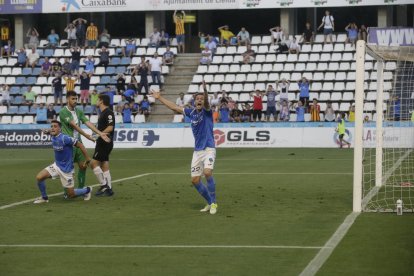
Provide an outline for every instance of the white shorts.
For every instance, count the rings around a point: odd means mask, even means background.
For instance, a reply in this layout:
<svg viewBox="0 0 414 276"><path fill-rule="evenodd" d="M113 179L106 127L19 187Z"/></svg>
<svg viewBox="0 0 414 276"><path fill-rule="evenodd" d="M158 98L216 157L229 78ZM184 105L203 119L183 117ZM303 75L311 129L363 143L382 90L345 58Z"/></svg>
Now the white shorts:
<svg viewBox="0 0 414 276"><path fill-rule="evenodd" d="M66 173L61 170L56 164L57 163L54 163L45 168L49 173L51 175L52 179L60 178L62 186L65 188L73 188L74 186L74 180L73 178L74 172Z"/></svg>
<svg viewBox="0 0 414 276"><path fill-rule="evenodd" d="M193 177L202 175L205 168L213 170L214 168L214 164L216 156L216 149L214 148L207 148L204 150L198 151L194 151L191 166L191 176Z"/></svg>

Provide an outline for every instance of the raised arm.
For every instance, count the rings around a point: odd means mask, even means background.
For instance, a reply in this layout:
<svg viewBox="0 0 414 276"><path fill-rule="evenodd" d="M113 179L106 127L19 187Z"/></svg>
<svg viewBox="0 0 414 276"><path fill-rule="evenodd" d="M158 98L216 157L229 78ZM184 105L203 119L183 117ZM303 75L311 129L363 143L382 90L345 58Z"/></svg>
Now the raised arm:
<svg viewBox="0 0 414 276"><path fill-rule="evenodd" d="M173 16L173 21L176 22L176 16L177 10L175 10Z"/></svg>
<svg viewBox="0 0 414 276"><path fill-rule="evenodd" d="M160 92L152 90L151 89L151 93L154 98L157 99L163 104L170 109L178 113L182 114L184 113L183 108L180 107L173 102L170 101L161 96Z"/></svg>
<svg viewBox="0 0 414 276"><path fill-rule="evenodd" d="M206 110L210 110L211 107L210 106L208 95L208 93L205 81L203 79L202 86L203 84L204 96L204 107Z"/></svg>

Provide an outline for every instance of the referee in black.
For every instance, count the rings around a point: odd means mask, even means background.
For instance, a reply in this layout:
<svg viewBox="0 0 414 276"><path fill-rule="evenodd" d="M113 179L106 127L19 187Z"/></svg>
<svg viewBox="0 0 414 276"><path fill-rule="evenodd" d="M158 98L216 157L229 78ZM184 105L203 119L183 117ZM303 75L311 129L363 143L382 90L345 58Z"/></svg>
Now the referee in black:
<svg viewBox="0 0 414 276"><path fill-rule="evenodd" d="M98 196L112 196L114 193L112 189L111 178L109 167L109 156L113 148L113 139L115 127L115 117L113 111L109 108L110 104L110 98L108 95L100 94L97 101L97 106L101 112L98 119L98 124L97 128L104 133L108 133L108 138L112 139L109 143L104 141L100 136L96 141L95 150L91 164L92 169L98 180L101 186L95 195Z"/></svg>

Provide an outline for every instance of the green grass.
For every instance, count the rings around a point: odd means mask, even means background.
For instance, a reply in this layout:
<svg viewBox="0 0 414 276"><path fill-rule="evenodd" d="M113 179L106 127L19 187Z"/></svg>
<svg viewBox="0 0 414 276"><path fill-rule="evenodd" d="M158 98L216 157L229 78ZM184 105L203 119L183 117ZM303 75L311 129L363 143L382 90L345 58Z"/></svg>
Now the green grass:
<svg viewBox="0 0 414 276"><path fill-rule="evenodd" d="M190 183L189 167L192 154L190 149L153 149L149 150L115 150L111 157L112 180L149 173L150 175L114 183L115 196L111 198L93 198L88 203L79 199L65 200L60 196L51 198L48 204L37 206L30 203L0 210L0 244L95 245L228 245L320 247L328 240L352 209L352 151L331 149L219 149L215 171L219 211L217 215L202 214L198 211L205 204ZM0 275L126 275L298 275L319 250L312 248L79 248L0 247ZM412 261L414 252L412 234L414 227L412 216L406 215L401 217L378 214L362 214L338 248L322 269L320 274L391 275L409 275L413 270ZM34 178L37 172L52 162L53 152L48 150L1 150L0 155L0 206L36 197L39 193ZM46 182L49 194L62 191L59 180L51 180ZM91 185L97 182L95 176L88 170L87 180ZM379 266L375 263L380 258L394 264ZM405 254L397 254L402 248Z"/></svg>

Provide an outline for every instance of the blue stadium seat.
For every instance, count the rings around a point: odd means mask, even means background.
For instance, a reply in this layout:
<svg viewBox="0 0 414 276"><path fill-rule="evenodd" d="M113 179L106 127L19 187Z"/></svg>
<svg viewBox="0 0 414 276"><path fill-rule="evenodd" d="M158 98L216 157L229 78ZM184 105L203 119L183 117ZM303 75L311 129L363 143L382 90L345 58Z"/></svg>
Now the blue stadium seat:
<svg viewBox="0 0 414 276"><path fill-rule="evenodd" d="M45 49L44 52L44 56L47 57L52 57L54 52L54 50L52 49Z"/></svg>
<svg viewBox="0 0 414 276"><path fill-rule="evenodd" d="M23 68L22 73L22 75L31 75L32 73L32 68Z"/></svg>
<svg viewBox="0 0 414 276"><path fill-rule="evenodd" d="M102 76L101 79L100 83L101 82L103 84L109 84L111 81L111 77L107 76Z"/></svg>
<svg viewBox="0 0 414 276"><path fill-rule="evenodd" d="M44 58L40 58L38 61L37 65L41 66L45 61L45 59Z"/></svg>
<svg viewBox="0 0 414 276"><path fill-rule="evenodd" d="M30 78L29 76L26 80L26 84L28 85L32 85L36 84L37 78L32 76Z"/></svg>
<svg viewBox="0 0 414 276"><path fill-rule="evenodd" d="M61 106L54 106L54 111L55 109L56 113L59 113L62 108Z"/></svg>
<svg viewBox="0 0 414 276"><path fill-rule="evenodd" d="M111 60L110 64L113 65L119 65L121 61L119 57L113 57Z"/></svg>
<svg viewBox="0 0 414 276"><path fill-rule="evenodd" d="M111 75L115 74L115 67L114 67L110 66L112 67L107 67L106 70L105 74Z"/></svg>
<svg viewBox="0 0 414 276"><path fill-rule="evenodd" d="M126 67L122 66L118 66L117 68L116 66L116 74L124 74L126 70Z"/></svg>
<svg viewBox="0 0 414 276"><path fill-rule="evenodd" d="M44 54L44 53L43 49L37 49L37 51L39 55L39 56L43 56Z"/></svg>
<svg viewBox="0 0 414 276"><path fill-rule="evenodd" d="M19 105L23 103L23 97L21 96L16 96L14 99L14 104L18 104Z"/></svg>
<svg viewBox="0 0 414 276"><path fill-rule="evenodd" d="M29 106L20 106L18 110L18 114L28 114L29 112Z"/></svg>
<svg viewBox="0 0 414 276"><path fill-rule="evenodd" d="M29 109L31 110L27 113L31 115L36 115L36 113L37 107L33 106Z"/></svg>
<svg viewBox="0 0 414 276"><path fill-rule="evenodd" d="M13 85L10 89L10 94L13 95L19 95L20 93L20 87L14 86Z"/></svg>
<svg viewBox="0 0 414 276"><path fill-rule="evenodd" d="M18 112L18 107L16 106L11 106L8 108L8 112L6 113L11 114L17 114Z"/></svg>
<svg viewBox="0 0 414 276"><path fill-rule="evenodd" d="M129 57L122 57L120 64L123 65L127 65L131 64L131 58Z"/></svg>
<svg viewBox="0 0 414 276"><path fill-rule="evenodd" d="M33 69L32 75L37 75L35 76L40 75L41 69L42 68L36 67Z"/></svg>
<svg viewBox="0 0 414 276"><path fill-rule="evenodd" d="M93 109L91 105L87 105L86 107L85 105L84 112L86 114L91 114Z"/></svg>
<svg viewBox="0 0 414 276"><path fill-rule="evenodd" d="M99 92L104 91L105 90L105 86L101 85L97 85L99 86L96 86L96 90Z"/></svg>
<svg viewBox="0 0 414 276"><path fill-rule="evenodd" d="M17 76L16 81L15 83L18 85L21 85L26 83L26 78L24 77L18 77Z"/></svg>

